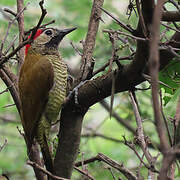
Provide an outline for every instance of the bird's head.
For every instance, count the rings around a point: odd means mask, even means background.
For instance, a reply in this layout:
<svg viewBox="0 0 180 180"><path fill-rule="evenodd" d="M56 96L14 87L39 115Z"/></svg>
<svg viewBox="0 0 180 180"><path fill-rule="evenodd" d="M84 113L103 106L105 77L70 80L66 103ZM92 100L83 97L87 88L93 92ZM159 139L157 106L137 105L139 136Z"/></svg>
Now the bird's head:
<svg viewBox="0 0 180 180"><path fill-rule="evenodd" d="M53 51L57 51L58 49L59 44L65 35L66 35L71 32L75 30L76 28L65 29L61 30L54 28L47 28L43 29L38 29L34 37L34 40L31 44L27 44L26 47L25 52L26 56L29 51L32 51L30 52L34 51L34 52L42 54L47 53L49 54L50 53ZM31 34L30 36L27 38L30 38Z"/></svg>

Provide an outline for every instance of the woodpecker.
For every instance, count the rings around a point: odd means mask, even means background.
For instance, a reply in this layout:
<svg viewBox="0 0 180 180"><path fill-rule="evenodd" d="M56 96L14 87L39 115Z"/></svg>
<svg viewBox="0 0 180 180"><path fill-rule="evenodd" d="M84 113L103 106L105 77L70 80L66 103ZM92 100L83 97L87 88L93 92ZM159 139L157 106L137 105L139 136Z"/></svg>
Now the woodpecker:
<svg viewBox="0 0 180 180"><path fill-rule="evenodd" d="M34 41L30 44L26 45L25 54L25 59L23 64L20 70L18 86L19 88L19 95L21 103L21 116L22 124L24 129L26 142L30 150L34 140L34 137L40 145L43 156L47 170L52 171L53 164L51 158L48 147L47 142L51 125L53 123L56 121L66 96L67 78L68 74L66 65L63 61L58 51L58 47L60 43L64 36L71 32L75 30L76 28L67 29L61 30L54 28L46 28L42 29L39 29L34 37Z"/></svg>

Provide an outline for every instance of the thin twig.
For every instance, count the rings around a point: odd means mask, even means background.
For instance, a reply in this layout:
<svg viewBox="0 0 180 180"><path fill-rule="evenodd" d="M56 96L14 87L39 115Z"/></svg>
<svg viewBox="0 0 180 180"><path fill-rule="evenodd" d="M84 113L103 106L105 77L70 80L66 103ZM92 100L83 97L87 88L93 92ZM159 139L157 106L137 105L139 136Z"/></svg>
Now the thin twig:
<svg viewBox="0 0 180 180"><path fill-rule="evenodd" d="M0 146L0 153L2 150L6 145L8 141L6 140L8 139L5 139L3 144L1 145Z"/></svg>
<svg viewBox="0 0 180 180"><path fill-rule="evenodd" d="M6 56L1 58L0 65L0 67L12 57L23 47L27 44L33 43L32 42L34 37L42 22L44 18L47 13L46 8L45 10L43 6L44 0L41 0L39 4L42 12L41 16L36 27L33 29L31 37L25 41L19 44L20 45L13 50L15 51L13 51ZM18 18L18 16L15 17ZM24 10L26 7L23 9ZM19 13L18 14L19 16Z"/></svg>
<svg viewBox="0 0 180 180"><path fill-rule="evenodd" d="M17 92L16 83L14 83L15 81L12 77L12 75L4 68L5 69L0 69L0 76L4 83L5 83L7 87L9 87L10 92L16 105L18 111L20 114L20 105L19 96Z"/></svg>
<svg viewBox="0 0 180 180"><path fill-rule="evenodd" d="M138 37L127 33L123 32L119 30L114 31L116 30L110 30L104 29L103 32L108 33L114 33L121 34L136 40L143 41L149 41L149 39L147 38Z"/></svg>
<svg viewBox="0 0 180 180"><path fill-rule="evenodd" d="M19 44L23 42L24 30L24 13L21 13L18 19L17 18L18 23L19 33ZM18 62L19 68L23 62L25 54L25 49L23 48L21 48L18 53L19 57L19 60ZM17 13L21 12L23 9L24 4L24 0L17 0Z"/></svg>
<svg viewBox="0 0 180 180"><path fill-rule="evenodd" d="M177 127L180 121L180 95L179 97L176 109L175 118L175 124Z"/></svg>
<svg viewBox="0 0 180 180"><path fill-rule="evenodd" d="M31 38L30 38L32 41L36 33L44 19L47 13L46 9L44 9L43 4L44 4L44 0L41 0L39 3L39 5L41 9L41 16L37 25L32 32Z"/></svg>
<svg viewBox="0 0 180 180"><path fill-rule="evenodd" d="M163 25L163 26L176 32L179 32L180 34L180 30L174 28L163 23L160 24Z"/></svg>
<svg viewBox="0 0 180 180"><path fill-rule="evenodd" d="M110 113L110 119L111 119L113 108L114 101L115 87L115 72L113 72L112 79L111 91L111 95L110 108L109 115Z"/></svg>
<svg viewBox="0 0 180 180"><path fill-rule="evenodd" d="M65 178L64 178L53 175L53 174L42 167L40 166L36 163L29 160L28 159L27 164L33 167L38 169L50 177L57 180L70 180Z"/></svg>
<svg viewBox="0 0 180 180"><path fill-rule="evenodd" d="M145 140L144 132L143 127L142 120L139 113L137 105L137 103L136 103L134 98L132 92L130 92L131 103L133 107L133 110L134 112L137 125L137 135L138 141L144 154L150 165L150 166L154 166L155 162L154 160L155 160L151 155L148 149L148 146L146 141Z"/></svg>
<svg viewBox="0 0 180 180"><path fill-rule="evenodd" d="M2 107L5 108L11 107L17 105L15 104L10 104Z"/></svg>
<svg viewBox="0 0 180 180"><path fill-rule="evenodd" d="M111 168L109 166L108 169L110 172L113 178L113 180L116 180L116 178Z"/></svg>
<svg viewBox="0 0 180 180"><path fill-rule="evenodd" d="M75 165L77 167L82 166L83 163L83 165L91 163L95 161L100 161L98 157L98 156L99 155L95 156L91 158L84 160L82 161L84 162L80 161L76 162Z"/></svg>
<svg viewBox="0 0 180 180"><path fill-rule="evenodd" d="M128 169L122 164L120 164L110 158L105 155L101 153L98 153L98 155L91 158L83 161L83 164L86 164L91 163L95 161L102 161L115 169L121 172L127 179L132 180L137 180L137 177ZM78 161L80 162L76 162L75 165L76 167L81 166L82 166L82 161Z"/></svg>
<svg viewBox="0 0 180 180"><path fill-rule="evenodd" d="M155 169L155 167L154 166L150 166L144 162L142 158L141 158L139 154L136 150L133 143L128 142L125 137L126 136L123 136L124 140L124 144L128 146L129 148L133 150L136 156L137 156L141 163L143 163L144 166L148 169L152 171L152 172L159 173L159 171Z"/></svg>
<svg viewBox="0 0 180 180"><path fill-rule="evenodd" d="M39 28L44 28L49 25L55 23L55 20L53 20L49 22L41 25ZM33 31L34 31L36 27L34 27L32 28L27 31L25 31L24 35L28 35L29 34Z"/></svg>
<svg viewBox="0 0 180 180"><path fill-rule="evenodd" d="M109 33L109 38L111 42L112 46L112 55L109 61L109 66L108 73L112 71L112 65L115 58L116 60L117 55L116 57L115 41L115 35L117 34L113 34ZM111 96L110 109L109 114L110 112L110 120L111 118L112 112L114 100L115 84L115 74L113 73L112 77Z"/></svg>
<svg viewBox="0 0 180 180"><path fill-rule="evenodd" d="M19 35L15 35L13 39L6 49L3 53L5 56L13 46L18 36Z"/></svg>
<svg viewBox="0 0 180 180"><path fill-rule="evenodd" d="M6 93L4 92L8 92L10 87L7 87L6 89L1 92L0 93L1 94Z"/></svg>
<svg viewBox="0 0 180 180"><path fill-rule="evenodd" d="M163 106L162 97L162 93L160 89L160 107L162 116L165 124L168 136L171 147L173 146L173 142L171 137L170 130L168 126L168 124L167 120L163 111Z"/></svg>
<svg viewBox="0 0 180 180"><path fill-rule="evenodd" d="M112 115L115 119L116 120L121 124L132 133L135 135L136 134L136 130L128 123L128 121L121 118L120 118L118 114L113 111L112 110ZM108 104L105 100L101 100L103 101L100 101L100 103L109 113L110 109L110 108Z"/></svg>
<svg viewBox="0 0 180 180"><path fill-rule="evenodd" d="M99 159L115 169L119 171L129 180L137 180L137 177L128 169L122 164L120 164L110 158L105 155L101 153L98 153L98 155Z"/></svg>
<svg viewBox="0 0 180 180"><path fill-rule="evenodd" d="M84 171L79 168L75 166L74 165L74 169L75 169L79 172L87 177L92 180L95 180L95 178L91 176L88 172Z"/></svg>
<svg viewBox="0 0 180 180"><path fill-rule="evenodd" d="M70 42L70 43L73 48L77 53L78 55L82 57L82 55L83 55L80 51L73 43L74 42Z"/></svg>
<svg viewBox="0 0 180 180"><path fill-rule="evenodd" d="M12 25L19 17L24 11L25 9L26 11L26 7L25 7L19 12L18 12L17 16L11 21L9 22L5 37L4 38L2 41L0 49L0 53L2 53L2 52L4 45L5 42L8 36L9 32L10 29ZM0 58L1 56L2 54L0 54Z"/></svg>
<svg viewBox="0 0 180 180"><path fill-rule="evenodd" d="M84 133L86 134L82 134L81 137L100 137L104 139L112 141L118 143L123 143L123 141L121 140L106 136L102 134L98 133Z"/></svg>
<svg viewBox="0 0 180 180"><path fill-rule="evenodd" d="M107 63L95 71L93 72L92 76L94 76L99 73L105 70L107 66L108 67L109 66L109 62L107 62ZM132 60L133 58L132 54L129 56L127 56L121 57L117 59L113 59L113 62L117 61L126 60Z"/></svg>
<svg viewBox="0 0 180 180"><path fill-rule="evenodd" d="M112 54L110 59L109 60L109 68L108 72L111 72L112 70L112 64L116 56L115 42L115 35L117 34L113 33L110 33L109 31L108 35L109 33L109 38L112 45Z"/></svg>
<svg viewBox="0 0 180 180"><path fill-rule="evenodd" d="M150 76L146 74L142 74L142 75L151 85L152 81L151 76ZM173 88L171 87L167 84L163 83L165 82L159 81L157 82L162 85L171 89Z"/></svg>
<svg viewBox="0 0 180 180"><path fill-rule="evenodd" d="M141 26L144 36L145 37L149 36L148 35L147 29L145 23L142 13L140 6L140 4L139 0L136 0L137 12L138 10L139 18Z"/></svg>
<svg viewBox="0 0 180 180"><path fill-rule="evenodd" d="M119 20L109 12L103 8L101 7L99 7L99 8L112 18L114 21L115 19L115 22L121 26L123 28L129 32L133 34L134 30L135 29L133 29L129 26L125 25L124 23Z"/></svg>

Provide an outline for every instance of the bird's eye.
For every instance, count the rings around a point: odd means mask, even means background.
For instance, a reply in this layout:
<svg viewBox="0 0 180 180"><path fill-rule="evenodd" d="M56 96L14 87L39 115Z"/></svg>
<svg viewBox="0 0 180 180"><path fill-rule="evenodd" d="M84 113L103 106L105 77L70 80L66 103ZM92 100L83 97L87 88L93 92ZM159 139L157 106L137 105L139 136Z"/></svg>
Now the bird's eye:
<svg viewBox="0 0 180 180"><path fill-rule="evenodd" d="M45 30L45 34L49 36L52 35L52 31L51 30L47 30L46 32Z"/></svg>

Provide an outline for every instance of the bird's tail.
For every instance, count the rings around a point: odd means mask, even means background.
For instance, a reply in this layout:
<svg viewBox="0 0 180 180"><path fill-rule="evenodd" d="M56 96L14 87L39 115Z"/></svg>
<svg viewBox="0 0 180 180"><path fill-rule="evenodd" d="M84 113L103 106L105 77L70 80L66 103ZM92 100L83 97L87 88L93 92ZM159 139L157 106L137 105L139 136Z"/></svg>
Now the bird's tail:
<svg viewBox="0 0 180 180"><path fill-rule="evenodd" d="M44 140L43 145L40 145L42 154L43 155L44 163L46 167L47 170L53 174L53 162L50 151L48 145L47 140L45 134L43 140L43 142Z"/></svg>
<svg viewBox="0 0 180 180"><path fill-rule="evenodd" d="M49 135L50 127L51 127L49 122L47 121L46 120L44 116L42 116L41 119L41 121L38 126L37 132L36 139L40 146L44 161L44 163L46 167L46 168L49 172L53 173L53 162L51 154L49 148L47 140L47 138ZM50 179L48 176L48 180Z"/></svg>

